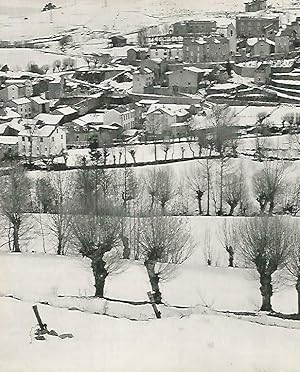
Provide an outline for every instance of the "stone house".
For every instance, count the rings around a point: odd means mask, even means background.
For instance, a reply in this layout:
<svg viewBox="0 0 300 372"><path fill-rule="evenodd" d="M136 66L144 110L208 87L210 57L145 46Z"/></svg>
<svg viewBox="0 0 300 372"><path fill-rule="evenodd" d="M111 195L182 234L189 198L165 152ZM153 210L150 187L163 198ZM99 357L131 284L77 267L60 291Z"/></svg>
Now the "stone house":
<svg viewBox="0 0 300 372"><path fill-rule="evenodd" d="M150 59L148 58L144 60L142 60L140 65L141 69L145 69L146 68L150 69L154 74L154 83L157 84L161 83L163 80L164 73L167 71L168 67L168 62L159 58Z"/></svg>
<svg viewBox="0 0 300 372"><path fill-rule="evenodd" d="M146 88L153 86L155 78L155 76L154 72L150 69L146 67L145 68L141 68L137 71L133 73L132 78L133 76L133 85L132 92L135 93L144 93Z"/></svg>
<svg viewBox="0 0 300 372"><path fill-rule="evenodd" d="M200 69L196 67L190 66L192 67L184 67L183 69L179 70L172 71L166 72L167 82L169 87L173 87L174 91L194 94L198 91L200 82L204 80L208 76L212 69Z"/></svg>
<svg viewBox="0 0 300 372"><path fill-rule="evenodd" d="M275 52L275 42L264 37L260 37L258 38L251 38L247 40L247 45L251 56L257 56L266 57Z"/></svg>
<svg viewBox="0 0 300 372"><path fill-rule="evenodd" d="M271 65L267 63L261 63L261 64L254 72L254 83L258 85L261 85L266 84L270 81L271 71Z"/></svg>
<svg viewBox="0 0 300 372"><path fill-rule="evenodd" d="M228 23L230 24L226 23L218 26L217 30L217 34L218 34L227 38L229 42L229 47L230 53L232 56L236 54L237 50L237 35L236 28L232 22Z"/></svg>
<svg viewBox="0 0 300 372"><path fill-rule="evenodd" d="M183 37L191 35L209 35L215 31L217 26L216 25L216 21L208 20L196 20L198 21L190 20L185 20L187 21L177 22L172 25L170 30L173 35L178 36L183 36Z"/></svg>
<svg viewBox="0 0 300 372"><path fill-rule="evenodd" d="M150 134L160 135L165 134L171 134L171 125L175 123L181 123L186 121L191 115L191 105L165 104L154 104L149 107L146 115L145 126L146 131Z"/></svg>
<svg viewBox="0 0 300 372"><path fill-rule="evenodd" d="M50 101L39 96L35 96L37 97L30 97L31 105L31 111L32 117L34 117L39 114L42 113L49 113L50 109Z"/></svg>
<svg viewBox="0 0 300 372"><path fill-rule="evenodd" d="M151 45L149 49L149 52L150 58L159 58L163 60L172 61L176 61L181 62L183 59L183 45L181 44L177 44L163 45L157 44L155 45Z"/></svg>
<svg viewBox="0 0 300 372"><path fill-rule="evenodd" d="M18 137L18 152L19 156L23 156L28 157L32 156L33 158L46 157L58 155L62 153L66 148L66 131L61 127L50 125L39 126L35 124L20 131Z"/></svg>
<svg viewBox="0 0 300 372"><path fill-rule="evenodd" d="M267 7L267 0L253 0L249 2L245 2L245 12L256 12L261 10L265 10Z"/></svg>
<svg viewBox="0 0 300 372"><path fill-rule="evenodd" d="M136 64L136 62L139 62L147 58L148 56L148 48L143 48L133 47L127 50L127 63L130 64Z"/></svg>
<svg viewBox="0 0 300 372"><path fill-rule="evenodd" d="M222 36L212 36L208 37L202 37L197 39L187 38L184 39L183 48L183 54L184 62L194 63L213 62L219 62L228 60L230 58L229 41L228 39Z"/></svg>
<svg viewBox="0 0 300 372"><path fill-rule="evenodd" d="M114 47L121 47L126 46L127 42L127 39L124 37L120 35L115 35L110 38L110 42L113 48Z"/></svg>
<svg viewBox="0 0 300 372"><path fill-rule="evenodd" d="M275 39L275 35L279 30L279 17L271 15L257 16L244 14L236 17L236 29L238 38L248 38L265 36L273 40Z"/></svg>
<svg viewBox="0 0 300 372"><path fill-rule="evenodd" d="M104 125L108 125L117 124L121 126L124 130L131 129L134 127L135 123L135 110L125 106L119 106L117 107L106 111L104 115Z"/></svg>
<svg viewBox="0 0 300 372"><path fill-rule="evenodd" d="M10 101L10 104L11 108L15 109L16 112L21 115L22 118L31 118L32 116L32 112L31 101L27 97L23 97L23 98L14 99Z"/></svg>

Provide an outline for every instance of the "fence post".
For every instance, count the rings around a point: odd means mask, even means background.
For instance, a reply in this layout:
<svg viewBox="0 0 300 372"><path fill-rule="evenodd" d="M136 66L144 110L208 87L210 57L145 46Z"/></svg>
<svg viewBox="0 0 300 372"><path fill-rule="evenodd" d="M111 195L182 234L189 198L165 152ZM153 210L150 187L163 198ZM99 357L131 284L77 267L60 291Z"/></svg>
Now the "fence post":
<svg viewBox="0 0 300 372"><path fill-rule="evenodd" d="M43 323L40 316L37 306L38 305L33 305L32 307L37 320L40 328L42 331L46 329L47 328L46 324L43 324Z"/></svg>
<svg viewBox="0 0 300 372"><path fill-rule="evenodd" d="M160 319L161 317L161 313L158 309L156 304L155 303L153 296L153 295L149 290L147 293L149 299L152 306L157 319Z"/></svg>

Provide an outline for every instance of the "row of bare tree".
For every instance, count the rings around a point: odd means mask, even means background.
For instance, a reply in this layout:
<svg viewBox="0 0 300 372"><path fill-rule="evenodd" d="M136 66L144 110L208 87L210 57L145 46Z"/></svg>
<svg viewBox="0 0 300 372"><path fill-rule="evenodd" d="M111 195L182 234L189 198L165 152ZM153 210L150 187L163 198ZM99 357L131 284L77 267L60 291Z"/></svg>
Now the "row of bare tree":
<svg viewBox="0 0 300 372"><path fill-rule="evenodd" d="M21 252L20 238L32 228L33 212L39 212L41 217L39 220L42 228L50 230L52 239L56 241L56 253L63 256L67 251L71 254L79 254L90 259L95 280L96 296L103 297L105 281L109 273L120 268L120 264L126 259L140 260L144 264L148 274L155 301L161 303L160 281L188 258L193 247L188 222L176 217L164 216L166 203L169 199L160 185L150 191L151 205L144 206L138 195L139 189L133 170L126 169L121 180L114 171L98 168L86 168L72 174L60 173L50 174L33 182L21 167L14 165L6 176L1 177L0 202L1 212L6 222L3 226L12 252ZM151 175L152 183L158 184L158 176L165 182L170 182L166 174L160 170ZM129 203L135 204L132 218L129 212Z"/></svg>

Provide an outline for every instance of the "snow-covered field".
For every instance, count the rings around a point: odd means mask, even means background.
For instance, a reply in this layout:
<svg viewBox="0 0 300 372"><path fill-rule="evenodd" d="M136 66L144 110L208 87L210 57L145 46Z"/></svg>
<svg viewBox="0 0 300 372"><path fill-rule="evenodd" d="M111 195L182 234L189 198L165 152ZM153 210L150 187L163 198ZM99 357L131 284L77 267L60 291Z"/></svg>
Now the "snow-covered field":
<svg viewBox="0 0 300 372"><path fill-rule="evenodd" d="M64 59L68 57L68 54L60 54L56 53L48 52L41 50L22 48L0 48L0 66L7 64L11 71L27 71L28 67L28 64L32 62L36 64L40 67L44 65L49 65L51 71L54 62L57 60L63 61ZM79 67L87 65L83 58L71 56L75 60L77 68Z"/></svg>
<svg viewBox="0 0 300 372"><path fill-rule="evenodd" d="M0 370L7 372L54 372L143 371L147 372L162 371L238 371L298 372L298 345L300 341L300 331L297 322L288 322L282 326L258 325L244 317L238 318L221 313L215 310L257 311L260 305L259 286L254 271L240 268L230 269L226 267L226 255L218 239L217 227L223 222L224 218L193 217L192 230L197 244L193 255L169 281L162 283L163 300L170 308L161 308L163 317L156 321L150 305L135 306L82 297L93 295L93 279L89 261L76 257L59 257L52 254L39 253L41 246L37 243L40 238L31 242L27 248L28 253L16 254L0 252L0 325L1 329L0 346ZM119 273L108 277L105 292L106 297L127 300L142 301L147 299L146 293L150 287L144 267L138 262L127 262ZM47 301L51 306L39 305L40 314L50 329L54 329L59 333L72 333L75 338L62 340L57 337L46 336L46 341L37 341L32 337L36 322L31 307L36 301ZM278 288L273 297L273 305L276 310L291 312L296 311L296 291L290 287ZM211 240L219 266L208 267L204 265L203 236L209 227L211 234ZM189 310L177 309L173 305L189 306ZM278 324L262 317L262 323ZM2 296L16 296L19 300ZM284 358L281 352L284 344ZM141 320L133 322L130 318ZM35 248L36 253L29 253ZM70 310L76 308L83 311Z"/></svg>

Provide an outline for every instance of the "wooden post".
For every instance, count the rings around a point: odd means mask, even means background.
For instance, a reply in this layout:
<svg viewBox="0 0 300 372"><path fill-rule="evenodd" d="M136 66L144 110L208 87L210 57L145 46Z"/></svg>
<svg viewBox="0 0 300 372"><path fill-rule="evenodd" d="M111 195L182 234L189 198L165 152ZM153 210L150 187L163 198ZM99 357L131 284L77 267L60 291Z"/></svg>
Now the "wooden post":
<svg viewBox="0 0 300 372"><path fill-rule="evenodd" d="M148 290L147 294L152 306L157 319L160 319L161 317L161 313L158 309L157 306L154 301L153 294L149 291Z"/></svg>
<svg viewBox="0 0 300 372"><path fill-rule="evenodd" d="M32 307L37 320L40 328L42 331L46 329L47 328L46 325L45 323L44 325L41 319L40 315L38 311L37 305L33 305Z"/></svg>

